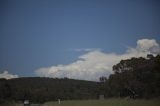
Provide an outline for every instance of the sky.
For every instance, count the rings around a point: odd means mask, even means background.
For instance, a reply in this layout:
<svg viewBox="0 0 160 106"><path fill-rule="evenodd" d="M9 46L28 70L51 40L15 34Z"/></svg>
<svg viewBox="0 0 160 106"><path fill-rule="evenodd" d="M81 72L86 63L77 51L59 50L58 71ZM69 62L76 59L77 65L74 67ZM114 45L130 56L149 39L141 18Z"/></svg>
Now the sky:
<svg viewBox="0 0 160 106"><path fill-rule="evenodd" d="M159 53L160 49L160 4L159 0L0 0L0 77L10 78L23 77L32 77L36 76L49 77L56 77L61 78L65 77L79 79L97 81L99 77L103 75L108 77L112 72L112 66L117 63L122 59L125 59L133 57L146 56L146 54L151 53L155 55Z"/></svg>

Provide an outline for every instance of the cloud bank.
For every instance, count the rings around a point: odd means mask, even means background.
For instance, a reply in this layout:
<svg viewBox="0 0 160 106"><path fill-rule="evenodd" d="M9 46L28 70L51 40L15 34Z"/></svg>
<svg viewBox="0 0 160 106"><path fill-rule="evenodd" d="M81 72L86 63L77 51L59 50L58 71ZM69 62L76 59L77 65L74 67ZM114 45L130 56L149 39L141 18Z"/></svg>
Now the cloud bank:
<svg viewBox="0 0 160 106"><path fill-rule="evenodd" d="M14 75L8 72L9 71L5 71L2 73L0 73L0 78L10 79L14 78L18 78L18 75Z"/></svg>
<svg viewBox="0 0 160 106"><path fill-rule="evenodd" d="M124 54L109 53L105 53L98 49L90 50L92 49L86 49L88 52L78 57L77 61L74 62L66 65L60 65L42 68L38 69L35 71L36 75L43 77L59 78L63 78L65 77L74 79L78 79L94 81L98 81L101 76L108 76L113 73L112 68L113 65L117 64L120 60L124 59L128 59L132 57L146 57L147 54L151 54L156 55L160 53L160 47L156 40L152 39L142 39L137 41L137 45L135 48L131 47L128 47ZM81 50L80 48L79 50Z"/></svg>

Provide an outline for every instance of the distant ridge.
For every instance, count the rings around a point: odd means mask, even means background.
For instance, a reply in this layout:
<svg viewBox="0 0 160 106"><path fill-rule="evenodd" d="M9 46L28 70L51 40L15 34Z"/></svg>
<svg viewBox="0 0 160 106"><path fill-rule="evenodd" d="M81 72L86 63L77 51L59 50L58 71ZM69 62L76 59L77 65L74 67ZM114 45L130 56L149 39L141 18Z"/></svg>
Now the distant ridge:
<svg viewBox="0 0 160 106"><path fill-rule="evenodd" d="M22 101L25 99L29 99L33 102L42 102L60 99L64 100L71 99L93 99L97 98L98 92L97 88L99 84L98 82L89 81L79 80L64 78L61 79L57 78L36 77L35 77L19 77L21 78L16 78L7 80L3 79L0 79L0 91L3 96L2 95L0 99L1 101L5 100L9 100Z"/></svg>

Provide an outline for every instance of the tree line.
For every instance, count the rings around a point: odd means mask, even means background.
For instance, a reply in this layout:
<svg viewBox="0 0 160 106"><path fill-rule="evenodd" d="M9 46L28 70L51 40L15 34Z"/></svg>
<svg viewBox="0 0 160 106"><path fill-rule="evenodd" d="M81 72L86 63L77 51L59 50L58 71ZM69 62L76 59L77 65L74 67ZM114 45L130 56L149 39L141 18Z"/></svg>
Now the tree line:
<svg viewBox="0 0 160 106"><path fill-rule="evenodd" d="M133 58L125 60L121 60L118 64L114 65L113 68L114 74L110 75L108 79L105 79L105 81L101 79L101 82L105 82L104 83L102 87L103 88L103 92L106 96L107 97L119 97L134 96L131 98L155 98L160 96L160 55L155 56L155 57L152 55L147 55L147 58L140 57L138 58Z"/></svg>

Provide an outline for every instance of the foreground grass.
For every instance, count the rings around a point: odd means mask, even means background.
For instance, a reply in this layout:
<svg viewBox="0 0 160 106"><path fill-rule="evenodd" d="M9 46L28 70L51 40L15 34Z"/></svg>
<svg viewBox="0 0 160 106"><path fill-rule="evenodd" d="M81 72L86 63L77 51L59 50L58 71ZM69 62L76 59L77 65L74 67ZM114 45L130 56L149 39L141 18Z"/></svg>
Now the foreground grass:
<svg viewBox="0 0 160 106"><path fill-rule="evenodd" d="M19 104L14 102L6 102L2 104L0 104L0 106L19 106Z"/></svg>
<svg viewBox="0 0 160 106"><path fill-rule="evenodd" d="M85 100L69 101L61 101L61 104L58 104L58 102L48 102L43 105L46 106L160 106L160 101L158 99L150 100L134 100L118 99L110 99L106 100Z"/></svg>

